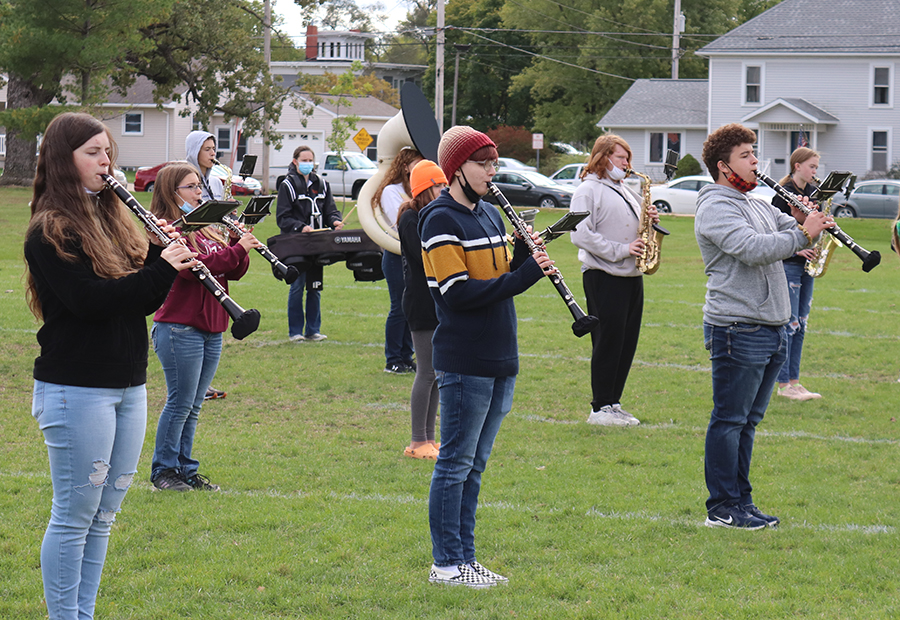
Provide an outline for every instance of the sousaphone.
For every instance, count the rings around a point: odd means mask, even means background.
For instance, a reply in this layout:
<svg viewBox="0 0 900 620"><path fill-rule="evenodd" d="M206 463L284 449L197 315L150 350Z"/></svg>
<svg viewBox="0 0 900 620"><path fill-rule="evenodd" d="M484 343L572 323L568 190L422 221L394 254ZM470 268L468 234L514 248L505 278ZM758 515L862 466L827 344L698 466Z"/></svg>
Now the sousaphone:
<svg viewBox="0 0 900 620"><path fill-rule="evenodd" d="M378 170L362 187L358 196L357 209L361 226L369 237L384 249L397 255L401 254L399 236L380 208L376 209L372 203L374 195L389 169L393 160L403 147L413 147L426 158L436 162L440 134L434 113L423 93L414 83L406 82L401 89L401 111L387 122L377 136L377 148Z"/></svg>

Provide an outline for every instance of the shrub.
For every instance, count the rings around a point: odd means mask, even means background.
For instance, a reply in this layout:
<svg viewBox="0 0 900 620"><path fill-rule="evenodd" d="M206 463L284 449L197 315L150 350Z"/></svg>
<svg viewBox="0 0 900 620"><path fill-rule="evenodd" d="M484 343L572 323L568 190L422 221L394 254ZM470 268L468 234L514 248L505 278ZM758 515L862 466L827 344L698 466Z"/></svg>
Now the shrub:
<svg viewBox="0 0 900 620"><path fill-rule="evenodd" d="M691 155L687 154L677 164L678 168L675 177L677 178L687 176L703 174L703 169L699 162Z"/></svg>

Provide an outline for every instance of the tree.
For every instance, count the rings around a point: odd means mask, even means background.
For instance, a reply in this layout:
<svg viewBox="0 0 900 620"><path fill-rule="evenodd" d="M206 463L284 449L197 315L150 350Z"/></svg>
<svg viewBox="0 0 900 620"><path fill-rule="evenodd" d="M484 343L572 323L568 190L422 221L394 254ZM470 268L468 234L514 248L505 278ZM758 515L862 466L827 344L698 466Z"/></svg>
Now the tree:
<svg viewBox="0 0 900 620"><path fill-rule="evenodd" d="M366 32L372 31L373 17L378 17L378 13L384 11L384 5L379 2L373 3L363 8L359 7L354 0L294 0L295 4L301 7L306 25L312 23L316 17L320 18L322 25L326 28L337 30L342 29L354 29Z"/></svg>
<svg viewBox="0 0 900 620"><path fill-rule="evenodd" d="M346 114L342 115L340 111L342 106L349 108L354 104L345 97L358 97L367 95L370 87L365 84L357 85L357 79L355 73L362 69L362 64L358 61L354 61L345 73L336 76L335 84L328 90L329 94L336 97L336 114L332 121L332 131L325 141L329 148L340 156L342 176L342 185L346 185L344 178L346 170L342 157L348 140L356 129L356 124L361 119L358 115ZM342 201L346 203L346 194Z"/></svg>

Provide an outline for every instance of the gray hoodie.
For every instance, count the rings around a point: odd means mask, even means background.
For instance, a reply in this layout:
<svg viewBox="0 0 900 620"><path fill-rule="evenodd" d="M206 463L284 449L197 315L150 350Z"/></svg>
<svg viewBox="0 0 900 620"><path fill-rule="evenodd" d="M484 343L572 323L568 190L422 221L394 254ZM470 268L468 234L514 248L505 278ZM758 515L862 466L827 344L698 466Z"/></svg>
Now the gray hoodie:
<svg viewBox="0 0 900 620"><path fill-rule="evenodd" d="M198 155L202 145L207 139L211 138L215 141L215 136L209 132L201 131L192 131L186 138L185 144L186 154L186 160L194 166L199 171ZM224 186L222 180L211 176L208 169L201 180L203 188L203 201L214 199L221 200L224 196Z"/></svg>
<svg viewBox="0 0 900 620"><path fill-rule="evenodd" d="M713 325L726 326L736 322L777 326L786 324L790 318L790 303L787 282L781 261L808 246L808 241L795 220L763 200L745 194L733 188L711 183L699 191L695 223L695 233L708 277L704 321Z"/></svg>

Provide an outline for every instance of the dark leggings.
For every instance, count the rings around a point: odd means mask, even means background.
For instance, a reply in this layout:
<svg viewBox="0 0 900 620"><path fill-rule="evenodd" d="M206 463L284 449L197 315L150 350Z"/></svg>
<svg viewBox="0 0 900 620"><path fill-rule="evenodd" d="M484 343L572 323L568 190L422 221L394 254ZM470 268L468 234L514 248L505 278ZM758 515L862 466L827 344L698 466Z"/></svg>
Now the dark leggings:
<svg viewBox="0 0 900 620"><path fill-rule="evenodd" d="M595 412L605 405L620 403L625 384L632 364L639 337L642 316L643 298L643 288L642 277L618 277L599 270L590 269L583 273L583 283L586 296L588 313L600 319L599 325L591 332L592 346L591 373L592 395L592 407Z"/></svg>
<svg viewBox="0 0 900 620"><path fill-rule="evenodd" d="M432 336L435 330L411 331L413 343L416 354L417 368L411 394L411 412L412 442L434 441L436 418L439 401L439 391L434 370L432 364Z"/></svg>

